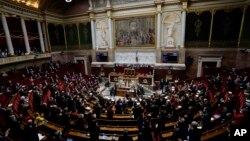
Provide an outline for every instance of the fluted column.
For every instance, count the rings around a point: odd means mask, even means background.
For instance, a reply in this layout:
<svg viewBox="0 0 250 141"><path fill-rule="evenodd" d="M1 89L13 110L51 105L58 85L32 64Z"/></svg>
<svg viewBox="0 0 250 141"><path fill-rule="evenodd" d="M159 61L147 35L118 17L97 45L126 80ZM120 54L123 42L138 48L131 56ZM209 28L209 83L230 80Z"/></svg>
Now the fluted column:
<svg viewBox="0 0 250 141"><path fill-rule="evenodd" d="M5 36L8 50L8 54L10 55L14 55L14 51L12 42L8 26L6 18L4 14L2 12L1 14L2 23L4 30Z"/></svg>
<svg viewBox="0 0 250 141"><path fill-rule="evenodd" d="M21 17L21 25L24 38L25 47L26 49L26 53L29 54L30 52L30 46L28 36L26 27L24 19Z"/></svg>
<svg viewBox="0 0 250 141"><path fill-rule="evenodd" d="M41 52L44 53L45 51L44 42L42 30L41 26L40 21L37 20L38 31L39 35L40 42Z"/></svg>

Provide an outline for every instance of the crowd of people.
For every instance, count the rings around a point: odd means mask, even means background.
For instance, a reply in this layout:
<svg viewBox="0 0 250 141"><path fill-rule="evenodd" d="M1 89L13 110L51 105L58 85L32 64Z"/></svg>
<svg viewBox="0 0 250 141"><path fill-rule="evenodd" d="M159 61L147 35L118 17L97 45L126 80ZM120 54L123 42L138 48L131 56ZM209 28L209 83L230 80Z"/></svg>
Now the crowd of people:
<svg viewBox="0 0 250 141"><path fill-rule="evenodd" d="M5 85L3 95L12 95L16 94L20 95L20 99L17 110L13 110L14 105L9 105L6 107L1 107L1 116L3 116L6 122L3 131L11 129L11 136L19 138L26 141L35 141L39 139L37 134L45 122L50 121L65 127L64 131L58 131L52 135L54 140L63 140L66 132L69 128L73 128L89 132L91 141L97 140L101 132L98 124L101 114L106 114L108 120L113 120L113 115L118 114L131 114L134 120L138 120L138 140L145 141L161 140L161 133L165 130L165 123L169 121L177 121L171 140L178 140L199 141L203 132L207 131L220 124L232 119L234 124L240 124L245 123L244 118L247 112L247 108L244 103L240 102L240 95L245 92L250 92L250 86L248 76L239 75L232 71L227 77L216 75L208 79L199 78L176 83L162 82L160 89L165 88L164 93L159 93L155 92L147 97L141 95L137 95L133 98L129 96L115 100L111 98L106 98L102 96L99 79L93 75L85 75L80 72L75 72L73 63L63 64L51 62L38 67L26 67L24 71L17 81L8 81ZM126 130L119 140L130 140ZM29 111L33 111L34 118L31 117ZM21 128L20 125L26 125ZM104 86L109 88L109 85Z"/></svg>
<svg viewBox="0 0 250 141"><path fill-rule="evenodd" d="M26 49L20 48L16 48L18 49L14 49L14 54L17 56L24 56L26 51L24 50ZM8 57L8 49L0 49L0 58L4 58ZM31 53L36 54L40 54L41 53L41 49L38 49L40 48L36 46L32 46L31 49Z"/></svg>

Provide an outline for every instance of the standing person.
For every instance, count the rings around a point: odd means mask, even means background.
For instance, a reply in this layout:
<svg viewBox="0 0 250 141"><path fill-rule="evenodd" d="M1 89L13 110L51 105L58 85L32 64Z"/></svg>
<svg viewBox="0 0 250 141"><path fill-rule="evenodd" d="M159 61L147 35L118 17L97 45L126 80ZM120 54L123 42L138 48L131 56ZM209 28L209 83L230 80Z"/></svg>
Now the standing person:
<svg viewBox="0 0 250 141"><path fill-rule="evenodd" d="M93 121L89 124L90 126L89 125L90 136L90 140L93 141L98 141L99 139L99 132L100 128L99 130L99 125L98 125L96 120L94 118Z"/></svg>
<svg viewBox="0 0 250 141"><path fill-rule="evenodd" d="M197 128L198 124L196 121L193 121L190 125L189 123L188 132L187 141L201 141L201 131Z"/></svg>

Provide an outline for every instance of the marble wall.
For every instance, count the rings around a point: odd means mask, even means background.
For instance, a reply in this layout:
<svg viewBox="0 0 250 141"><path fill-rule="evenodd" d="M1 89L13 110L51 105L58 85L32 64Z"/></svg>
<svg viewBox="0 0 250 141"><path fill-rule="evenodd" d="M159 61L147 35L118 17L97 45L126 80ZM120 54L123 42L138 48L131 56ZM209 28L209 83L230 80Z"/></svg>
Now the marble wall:
<svg viewBox="0 0 250 141"><path fill-rule="evenodd" d="M156 53L154 52L145 52L139 51L141 52L135 51L129 51L125 52L121 51L116 51L115 54L115 63L126 64L155 64L156 62Z"/></svg>

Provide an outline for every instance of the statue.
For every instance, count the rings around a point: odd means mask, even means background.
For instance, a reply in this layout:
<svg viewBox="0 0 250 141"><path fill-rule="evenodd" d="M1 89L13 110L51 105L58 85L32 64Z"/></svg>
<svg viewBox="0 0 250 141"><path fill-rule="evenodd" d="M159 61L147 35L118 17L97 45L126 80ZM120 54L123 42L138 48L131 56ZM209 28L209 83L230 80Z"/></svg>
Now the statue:
<svg viewBox="0 0 250 141"><path fill-rule="evenodd" d="M89 10L92 10L93 8L92 0L87 1L89 2Z"/></svg>
<svg viewBox="0 0 250 141"><path fill-rule="evenodd" d="M173 33L174 23L169 23L167 26L167 45L165 46L170 47L174 47L174 39L172 35L173 35Z"/></svg>
<svg viewBox="0 0 250 141"><path fill-rule="evenodd" d="M175 30L176 23L180 22L180 18L178 14L174 13L170 13L170 14L166 16L163 22L166 30L165 34L166 40L166 42L164 43L166 47L175 47L175 42L176 30L175 32L176 28Z"/></svg>

